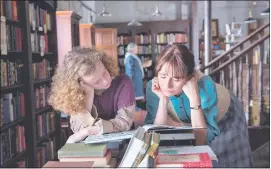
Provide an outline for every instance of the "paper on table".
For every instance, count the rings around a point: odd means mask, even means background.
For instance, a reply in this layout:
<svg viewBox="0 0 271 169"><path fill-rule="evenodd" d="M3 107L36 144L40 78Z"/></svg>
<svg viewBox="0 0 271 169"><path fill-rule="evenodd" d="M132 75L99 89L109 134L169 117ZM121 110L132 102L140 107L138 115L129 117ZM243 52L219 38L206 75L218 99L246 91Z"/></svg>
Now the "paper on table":
<svg viewBox="0 0 271 169"><path fill-rule="evenodd" d="M121 140L128 139L132 138L132 137L136 130L129 130L131 131L127 131L121 132L111 133L100 135L91 135L87 137L84 141L84 143L96 143L112 141L117 140ZM178 127L163 125L156 125L148 124L150 125L146 125L142 126L146 132L147 131L150 129L170 129L192 129L192 127L190 126L184 126Z"/></svg>
<svg viewBox="0 0 271 169"><path fill-rule="evenodd" d="M159 125L147 124L149 125L144 125L143 127L145 130L146 131L150 129L159 129L157 128L162 129L193 129L192 126L182 126L178 127L165 125Z"/></svg>
<svg viewBox="0 0 271 169"><path fill-rule="evenodd" d="M100 135L91 135L87 137L84 141L84 143L94 143L107 142L117 140L121 140L128 139L132 138L132 137L136 130L129 130L131 131L127 131L121 132L111 133Z"/></svg>

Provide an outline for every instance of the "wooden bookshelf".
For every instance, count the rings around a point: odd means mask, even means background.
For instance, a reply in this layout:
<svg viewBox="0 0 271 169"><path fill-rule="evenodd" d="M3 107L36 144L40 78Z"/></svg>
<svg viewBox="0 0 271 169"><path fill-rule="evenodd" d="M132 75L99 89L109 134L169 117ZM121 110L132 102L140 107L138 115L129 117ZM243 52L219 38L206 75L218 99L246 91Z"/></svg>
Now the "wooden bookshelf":
<svg viewBox="0 0 271 169"><path fill-rule="evenodd" d="M1 167L40 167L43 165L37 165L37 161L41 161L37 155L38 151L44 154L49 150L51 143L55 149L59 149L60 138L55 136L60 136L60 116L47 107L47 96L50 86L50 81L57 63L58 63L56 24L56 1L42 0L40 1L1 1L1 85L1 110L0 114L1 126ZM38 122L37 117L41 114L48 117L53 113L51 124L54 128L55 135L51 135L51 131L46 132L50 126L46 126L46 119L39 124L45 130L41 130L45 136L50 134L50 140L41 140L38 145ZM12 156L10 154L9 147L11 147ZM42 146L45 144L49 146L46 147ZM49 161L55 158L48 158ZM38 91L39 87L43 91Z"/></svg>
<svg viewBox="0 0 271 169"><path fill-rule="evenodd" d="M72 48L80 45L79 26L79 22L82 17L74 12L72 11L56 11L57 34L58 52L58 62L60 67L63 63L65 55L66 54L70 51L72 50Z"/></svg>

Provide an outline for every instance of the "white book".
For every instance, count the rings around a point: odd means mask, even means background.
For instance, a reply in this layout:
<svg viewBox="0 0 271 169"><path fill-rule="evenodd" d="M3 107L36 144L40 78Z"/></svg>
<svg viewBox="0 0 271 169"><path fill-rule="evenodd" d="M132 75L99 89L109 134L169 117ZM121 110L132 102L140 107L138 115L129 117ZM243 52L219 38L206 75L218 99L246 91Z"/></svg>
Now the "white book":
<svg viewBox="0 0 271 169"><path fill-rule="evenodd" d="M6 26L6 20L5 16L1 16L1 55L7 55L7 38L6 33L7 35Z"/></svg>
<svg viewBox="0 0 271 169"><path fill-rule="evenodd" d="M129 130L131 131L127 131L121 132L111 133L100 135L89 135L83 142L88 144L93 143L109 142L110 141L121 140L128 139L132 138L132 137L135 132L135 130Z"/></svg>
<svg viewBox="0 0 271 169"><path fill-rule="evenodd" d="M142 151L141 147L143 146L144 142L144 138L145 130L141 127L139 127L136 131L136 132L133 136L129 143L125 153L120 164L119 165L120 169L122 167L129 167L129 168L133 167L134 161L135 161L137 157L140 152L141 151Z"/></svg>

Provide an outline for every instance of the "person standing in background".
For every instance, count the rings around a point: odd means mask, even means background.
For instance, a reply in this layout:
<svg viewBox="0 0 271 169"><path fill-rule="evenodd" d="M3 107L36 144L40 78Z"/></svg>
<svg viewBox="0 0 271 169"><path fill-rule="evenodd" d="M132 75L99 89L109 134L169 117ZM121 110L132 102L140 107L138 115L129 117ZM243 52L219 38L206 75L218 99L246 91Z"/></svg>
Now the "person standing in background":
<svg viewBox="0 0 271 169"><path fill-rule="evenodd" d="M126 52L124 61L125 67L125 74L129 76L133 82L135 95L136 96L136 100L144 100L144 93L143 82L144 74L143 65L141 59L137 56L138 50L138 46L134 43L129 43L127 47L127 52Z"/></svg>
<svg viewBox="0 0 271 169"><path fill-rule="evenodd" d="M134 43L129 43L127 47L127 51L125 55L124 63L125 67L125 74L129 76L131 79L133 83L135 96L137 103L141 102L145 102L145 97L143 84L144 72L143 68L143 64L141 60L137 55L138 51L138 46ZM147 112L143 110L137 106L136 105L136 109L139 121L141 121L140 119L145 119L146 113ZM143 125L144 121L142 121L142 122ZM137 122L140 123L139 126L141 123L141 122ZM136 119L135 122L137 121Z"/></svg>

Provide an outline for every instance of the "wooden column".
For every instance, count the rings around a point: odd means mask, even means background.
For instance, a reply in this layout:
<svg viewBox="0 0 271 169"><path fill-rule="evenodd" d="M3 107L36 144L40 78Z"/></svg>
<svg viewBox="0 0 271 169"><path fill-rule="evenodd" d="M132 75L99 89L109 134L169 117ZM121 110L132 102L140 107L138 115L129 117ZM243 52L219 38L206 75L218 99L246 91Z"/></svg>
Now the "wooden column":
<svg viewBox="0 0 271 169"><path fill-rule="evenodd" d="M80 46L82 46L90 48L94 47L95 43L95 33L94 35L95 28L93 24L79 24L79 31L80 39L79 37L80 41Z"/></svg>
<svg viewBox="0 0 271 169"><path fill-rule="evenodd" d="M211 31L211 19L212 21L211 12L211 1L209 0L205 0L207 1L204 1L205 8L204 9L204 35L205 39L204 37L205 56L204 61L205 61L204 65L207 65L209 62L210 57L211 59L211 40L212 36ZM205 74L209 74L209 68L208 68L206 69L205 70Z"/></svg>

